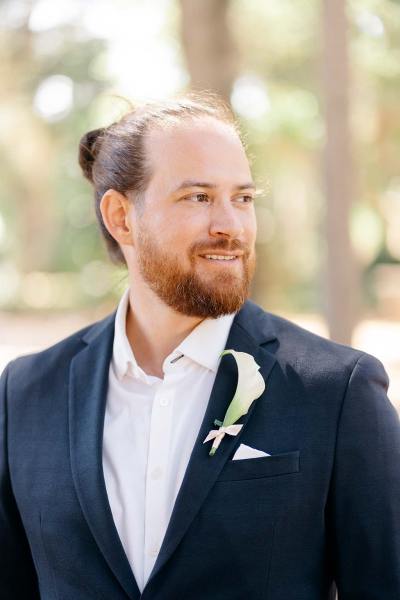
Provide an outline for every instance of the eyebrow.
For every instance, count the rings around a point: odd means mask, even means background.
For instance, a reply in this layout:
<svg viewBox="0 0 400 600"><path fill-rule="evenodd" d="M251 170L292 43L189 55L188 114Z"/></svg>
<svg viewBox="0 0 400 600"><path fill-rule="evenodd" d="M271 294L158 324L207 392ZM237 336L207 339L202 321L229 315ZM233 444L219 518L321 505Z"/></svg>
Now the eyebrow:
<svg viewBox="0 0 400 600"><path fill-rule="evenodd" d="M185 188L196 187L201 187L211 189L217 188L217 185L206 182L197 181L193 180L185 180L179 185L180 186L173 191L176 192ZM237 190L251 189L256 190L256 186L252 181L247 183L234 185L232 189Z"/></svg>

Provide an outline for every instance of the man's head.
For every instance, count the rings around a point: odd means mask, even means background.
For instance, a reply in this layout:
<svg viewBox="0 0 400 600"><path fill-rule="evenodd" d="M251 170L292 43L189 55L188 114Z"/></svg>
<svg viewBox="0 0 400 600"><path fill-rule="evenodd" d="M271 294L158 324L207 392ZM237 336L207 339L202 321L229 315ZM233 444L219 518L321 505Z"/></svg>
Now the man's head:
<svg viewBox="0 0 400 600"><path fill-rule="evenodd" d="M214 97L209 96L146 104L131 112L118 122L107 128L88 133L81 139L79 160L85 176L94 184L97 216L113 262L126 263L134 284L146 284L163 302L181 314L202 317L215 317L237 311L247 298L255 269L256 220L253 199L255 192L248 161L236 125L228 108ZM225 258L216 259L206 256L223 254Z"/></svg>

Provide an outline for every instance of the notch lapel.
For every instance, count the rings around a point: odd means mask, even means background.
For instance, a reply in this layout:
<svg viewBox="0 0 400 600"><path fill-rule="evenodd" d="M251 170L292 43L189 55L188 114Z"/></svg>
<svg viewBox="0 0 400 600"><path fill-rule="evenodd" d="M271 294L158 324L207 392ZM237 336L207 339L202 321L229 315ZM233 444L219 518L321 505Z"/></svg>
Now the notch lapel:
<svg viewBox="0 0 400 600"><path fill-rule="evenodd" d="M227 355L220 363L207 407L172 513L160 551L146 586L141 594L118 534L108 500L102 465L102 447L109 367L112 356L115 312L95 325L82 338L87 345L72 358L70 369L69 404L69 422L71 467L78 498L84 515L94 538L107 563L130 600L145 598L154 580L171 557L202 505L228 458L239 445L241 436L247 422L250 418L256 402L263 401L264 394L252 403L247 414L238 420L244 425L237 436L225 436L214 456L209 456L211 442L203 445L203 441L214 424L214 419L222 420L235 391L237 380L237 369L233 357ZM249 299L235 317L225 347L252 354L260 367L260 372L266 381L276 360L275 356L262 347L261 343L276 339L270 330L266 333L265 312Z"/></svg>
<svg viewBox="0 0 400 600"><path fill-rule="evenodd" d="M210 397L200 429L189 460L188 464L157 559L141 596L145 598L151 584L171 557L201 507L228 458L239 445L241 436L247 422L250 418L256 402L261 402L268 388L268 382L265 392L251 404L247 414L238 419L244 425L236 436L225 435L215 455L209 456L211 442L202 444L210 429L215 428L214 419L222 420L235 391L237 382L237 370L234 359L228 355L220 362ZM269 374L276 360L275 356L260 346L261 341L268 341L276 339L276 335L261 335L265 321L259 320L260 329L257 330L257 323L261 309L248 300L234 319L225 348L250 353L261 367L260 372L266 381ZM256 339L249 333L252 329Z"/></svg>
<svg viewBox="0 0 400 600"><path fill-rule="evenodd" d="M109 367L112 356L115 312L93 327L83 339L90 343L72 359L70 369L69 414L70 448L72 473L79 501L93 536L106 561L129 598L135 600L140 599L140 591L117 532L108 500L102 465L102 446L104 421L108 382Z"/></svg>

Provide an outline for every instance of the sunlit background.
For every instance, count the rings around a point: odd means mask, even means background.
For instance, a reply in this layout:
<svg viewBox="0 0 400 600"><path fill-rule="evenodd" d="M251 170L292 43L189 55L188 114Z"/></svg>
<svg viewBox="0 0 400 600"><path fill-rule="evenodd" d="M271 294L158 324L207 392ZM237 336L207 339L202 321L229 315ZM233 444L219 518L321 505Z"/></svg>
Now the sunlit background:
<svg viewBox="0 0 400 600"><path fill-rule="evenodd" d="M2 0L0 7L1 46L0 183L0 369L14 356L47 346L113 310L127 282L126 272L109 261L96 223L91 190L80 174L77 159L78 141L85 131L111 123L129 109L129 102L170 97L191 87L214 89L229 101L245 132L255 180L265 192L258 205L258 268L251 297L267 310L285 316L322 335L354 345L381 358L391 378L390 397L400 407L400 127L399 110L400 58L400 2L393 0L336 0L344 9L342 22L329 12L329 0L280 0L274 3L263 0L113 0ZM335 41L346 35L347 44L338 46L340 60L335 65ZM347 150L350 159L334 164ZM331 194L337 183L339 192Z"/></svg>

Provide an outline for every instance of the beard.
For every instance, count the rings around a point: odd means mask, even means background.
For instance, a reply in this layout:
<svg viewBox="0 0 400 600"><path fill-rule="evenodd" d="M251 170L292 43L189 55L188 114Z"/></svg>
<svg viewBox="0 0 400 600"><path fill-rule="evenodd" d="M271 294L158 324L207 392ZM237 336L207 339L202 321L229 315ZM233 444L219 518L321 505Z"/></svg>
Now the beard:
<svg viewBox="0 0 400 600"><path fill-rule="evenodd" d="M136 248L139 269L144 280L157 296L166 304L177 312L188 316L217 318L221 316L237 312L249 296L251 282L255 273L256 259L255 249L251 251L243 247L242 243L237 239L230 241L223 239L210 243L194 244L189 250L191 267L189 271L184 268L182 258L160 246L144 225L139 228ZM201 270L201 262L208 259L199 258L199 254L216 254L218 250L230 252L240 251L244 254L239 257L241 268L220 265L211 266L205 264ZM200 262L200 268L196 266L196 262Z"/></svg>

